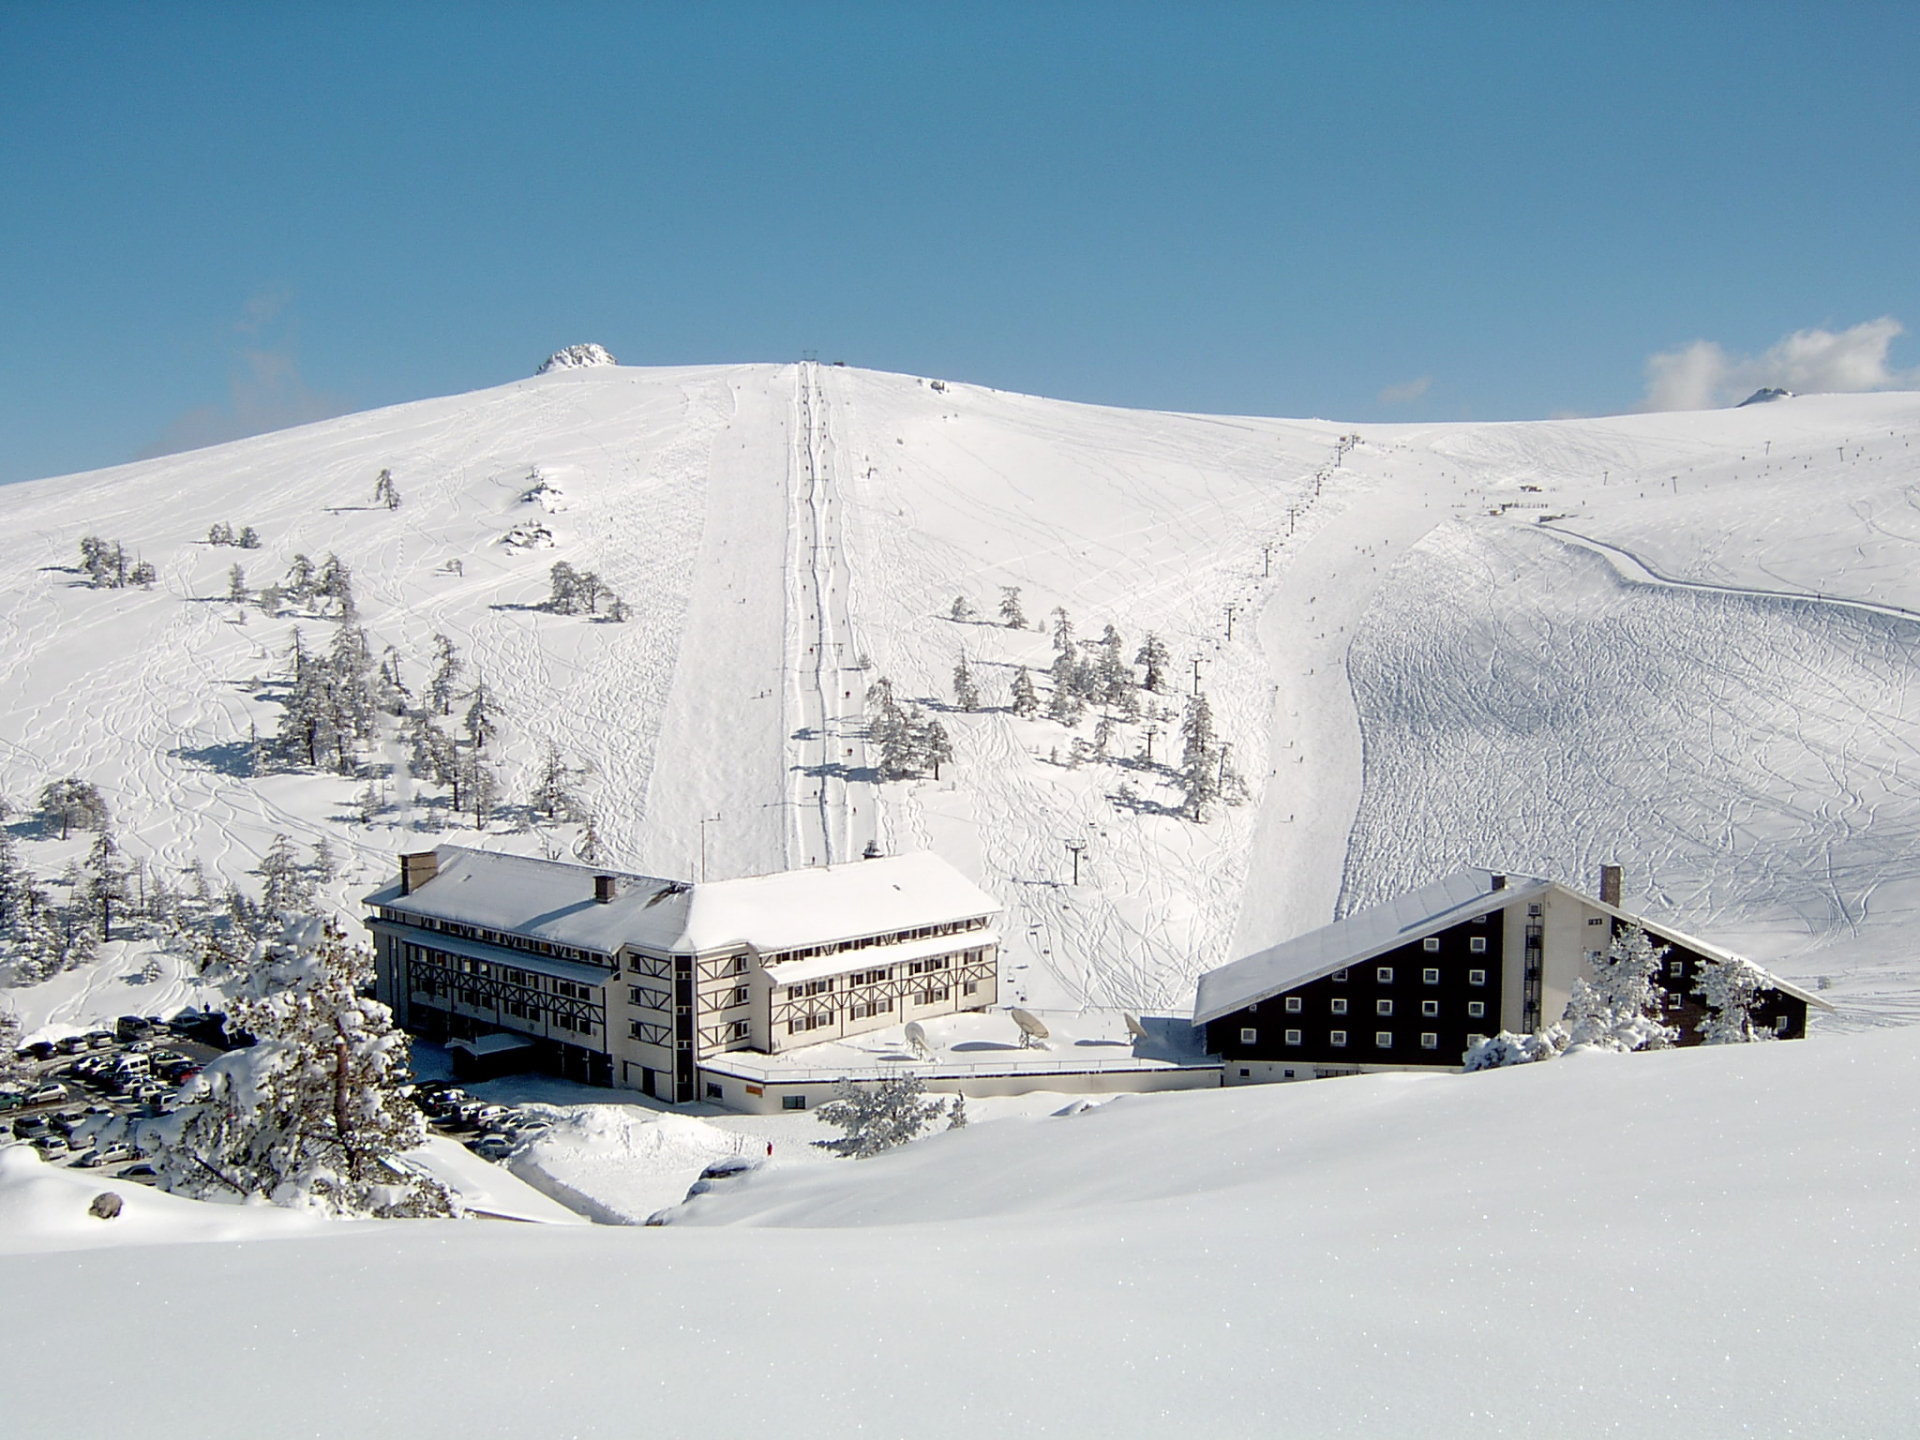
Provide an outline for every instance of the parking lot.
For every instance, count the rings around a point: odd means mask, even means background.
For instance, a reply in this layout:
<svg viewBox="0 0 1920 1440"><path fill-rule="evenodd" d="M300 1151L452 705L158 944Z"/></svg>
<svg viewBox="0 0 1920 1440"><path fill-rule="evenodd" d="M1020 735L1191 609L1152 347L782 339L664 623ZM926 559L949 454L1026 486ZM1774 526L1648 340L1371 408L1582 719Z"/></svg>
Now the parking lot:
<svg viewBox="0 0 1920 1440"><path fill-rule="evenodd" d="M151 1182L153 1175L136 1143L139 1122L171 1114L181 1106L181 1091L208 1061L226 1049L227 1036L206 1018L190 1012L170 1024L153 1017L123 1017L114 1026L21 1050L27 1074L0 1094L0 1143L32 1145L48 1163L91 1169L116 1178Z"/></svg>
<svg viewBox="0 0 1920 1440"><path fill-rule="evenodd" d="M498 1162L506 1159L517 1147L551 1130L551 1122L519 1107L490 1102L474 1097L452 1082L431 1081L412 1086L411 1096L435 1132L461 1142L481 1157Z"/></svg>

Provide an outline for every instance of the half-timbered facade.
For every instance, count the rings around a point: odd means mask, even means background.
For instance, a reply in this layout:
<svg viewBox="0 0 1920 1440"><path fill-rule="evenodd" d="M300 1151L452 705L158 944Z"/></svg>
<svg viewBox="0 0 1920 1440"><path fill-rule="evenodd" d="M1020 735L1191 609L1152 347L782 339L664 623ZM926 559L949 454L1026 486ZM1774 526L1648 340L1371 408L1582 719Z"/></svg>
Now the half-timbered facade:
<svg viewBox="0 0 1920 1440"><path fill-rule="evenodd" d="M744 1050L771 1054L933 1016L987 1008L997 1001L999 905L935 855L918 854L697 885L451 846L403 857L399 882L369 897L380 998L417 1034L458 1044L498 1035L525 1041L543 1067L593 1083L631 1087L676 1104L711 1095L699 1072L704 1058Z"/></svg>
<svg viewBox="0 0 1920 1440"><path fill-rule="evenodd" d="M1680 1029L1679 1045L1699 1043L1705 1007L1691 992L1703 965L1728 958L1728 952L1620 907L1620 871L1604 868L1599 899L1552 881L1469 870L1202 975L1193 1020L1206 1031L1207 1049L1222 1056L1226 1084L1302 1079L1381 1070L1459 1067L1468 1047L1502 1030L1530 1033L1560 1018L1573 987L1623 929L1638 924L1666 951L1660 978L1664 1022ZM1809 1006L1830 1009L1813 995L1772 977L1753 1013L1756 1021L1782 1038L1804 1037Z"/></svg>

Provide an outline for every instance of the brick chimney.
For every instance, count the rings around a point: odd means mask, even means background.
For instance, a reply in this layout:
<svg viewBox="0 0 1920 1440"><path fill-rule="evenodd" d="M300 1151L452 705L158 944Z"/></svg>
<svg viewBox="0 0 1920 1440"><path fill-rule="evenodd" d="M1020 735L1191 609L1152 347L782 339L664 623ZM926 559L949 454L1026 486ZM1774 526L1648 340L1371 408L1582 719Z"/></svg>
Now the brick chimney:
<svg viewBox="0 0 1920 1440"><path fill-rule="evenodd" d="M594 901L600 904L610 904L615 898L615 876L596 873L594 877Z"/></svg>
<svg viewBox="0 0 1920 1440"><path fill-rule="evenodd" d="M438 869L437 850L400 855L400 886L402 895L408 895L436 877Z"/></svg>
<svg viewBox="0 0 1920 1440"><path fill-rule="evenodd" d="M1623 870L1621 866L1608 864L1601 867L1599 898L1604 903L1617 908L1621 905Z"/></svg>

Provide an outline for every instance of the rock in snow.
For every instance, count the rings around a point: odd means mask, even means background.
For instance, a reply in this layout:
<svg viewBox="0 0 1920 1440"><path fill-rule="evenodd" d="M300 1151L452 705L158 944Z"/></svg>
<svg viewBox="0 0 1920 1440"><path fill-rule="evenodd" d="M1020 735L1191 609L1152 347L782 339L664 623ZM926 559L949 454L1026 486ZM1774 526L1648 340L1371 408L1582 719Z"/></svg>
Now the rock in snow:
<svg viewBox="0 0 1920 1440"><path fill-rule="evenodd" d="M553 371L617 365L615 358L602 346L590 343L566 347L548 357L538 368L536 373L544 374Z"/></svg>
<svg viewBox="0 0 1920 1440"><path fill-rule="evenodd" d="M1760 388L1735 408L1741 408L1757 404L1762 404L1793 397L1794 393L1784 388Z"/></svg>

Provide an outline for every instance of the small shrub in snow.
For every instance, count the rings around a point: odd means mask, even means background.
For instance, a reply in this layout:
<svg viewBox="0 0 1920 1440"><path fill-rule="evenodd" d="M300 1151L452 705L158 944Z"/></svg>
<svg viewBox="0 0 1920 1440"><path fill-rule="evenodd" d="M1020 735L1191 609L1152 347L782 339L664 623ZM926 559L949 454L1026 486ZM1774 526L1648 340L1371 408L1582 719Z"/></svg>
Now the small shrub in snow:
<svg viewBox="0 0 1920 1440"><path fill-rule="evenodd" d="M543 374L558 371L616 365L617 361L608 351L598 344L589 343L570 346L556 352L541 363L536 373Z"/></svg>
<svg viewBox="0 0 1920 1440"><path fill-rule="evenodd" d="M915 1139L947 1110L943 1103L925 1097L924 1083L916 1075L906 1075L863 1088L843 1080L836 1097L814 1111L817 1120L842 1130L840 1138L811 1142L818 1147L849 1158L867 1158Z"/></svg>
<svg viewBox="0 0 1920 1440"><path fill-rule="evenodd" d="M1476 1042L1465 1054L1462 1067L1468 1072L1487 1070L1555 1058L1567 1047L1568 1033L1563 1027L1556 1025L1528 1036L1507 1030Z"/></svg>

